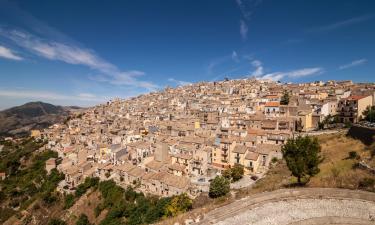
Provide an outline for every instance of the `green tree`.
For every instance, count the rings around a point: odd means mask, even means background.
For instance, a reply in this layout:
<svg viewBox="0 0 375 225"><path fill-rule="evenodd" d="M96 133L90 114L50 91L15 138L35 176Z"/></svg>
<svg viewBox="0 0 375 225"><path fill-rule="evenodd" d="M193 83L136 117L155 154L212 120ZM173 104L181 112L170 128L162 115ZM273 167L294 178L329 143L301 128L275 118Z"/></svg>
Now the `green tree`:
<svg viewBox="0 0 375 225"><path fill-rule="evenodd" d="M82 213L79 217L76 223L76 225L91 225L91 224L88 219L87 215L86 215Z"/></svg>
<svg viewBox="0 0 375 225"><path fill-rule="evenodd" d="M286 161L287 165L293 176L297 177L299 183L301 184L301 178L305 178L306 176L311 177L317 174L320 170L318 166L322 159L320 155L321 148L319 143L316 138L311 138L308 136L303 137L299 136L299 137L288 140L286 144L282 148L283 157Z"/></svg>
<svg viewBox="0 0 375 225"><path fill-rule="evenodd" d="M240 180L243 177L244 173L244 169L243 165L239 164L235 164L231 170L231 175L233 182Z"/></svg>
<svg viewBox="0 0 375 225"><path fill-rule="evenodd" d="M191 209L192 207L192 200L188 197L186 193L182 193L184 194L178 195L173 197L170 203L166 208L166 215L169 216L175 216L179 214L187 211Z"/></svg>
<svg viewBox="0 0 375 225"><path fill-rule="evenodd" d="M222 172L222 176L227 179L230 180L231 180L232 176L232 173L230 168L227 169Z"/></svg>
<svg viewBox="0 0 375 225"><path fill-rule="evenodd" d="M209 195L211 198L215 198L223 196L230 192L230 181L227 179L221 176L217 176L211 181L209 189Z"/></svg>
<svg viewBox="0 0 375 225"><path fill-rule="evenodd" d="M48 225L66 225L66 222L62 220L57 218L55 218L51 219L48 223Z"/></svg>
<svg viewBox="0 0 375 225"><path fill-rule="evenodd" d="M288 105L289 103L290 98L289 93L287 90L284 90L283 95L281 98L280 103L282 105Z"/></svg>
<svg viewBox="0 0 375 225"><path fill-rule="evenodd" d="M362 113L364 117L365 120L371 122L375 122L375 106L367 106L367 107L363 113Z"/></svg>

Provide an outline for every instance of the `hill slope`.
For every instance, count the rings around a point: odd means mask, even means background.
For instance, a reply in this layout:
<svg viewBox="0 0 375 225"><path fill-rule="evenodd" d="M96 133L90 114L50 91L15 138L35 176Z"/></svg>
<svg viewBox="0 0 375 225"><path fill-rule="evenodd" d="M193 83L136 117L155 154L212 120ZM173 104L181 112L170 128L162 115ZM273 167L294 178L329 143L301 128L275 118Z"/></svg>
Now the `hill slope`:
<svg viewBox="0 0 375 225"><path fill-rule="evenodd" d="M23 105L0 111L0 134L6 134L17 135L24 134L33 129L39 129L47 127L55 123L63 121L69 113L70 109L66 107L56 106L48 103L40 102L30 102Z"/></svg>

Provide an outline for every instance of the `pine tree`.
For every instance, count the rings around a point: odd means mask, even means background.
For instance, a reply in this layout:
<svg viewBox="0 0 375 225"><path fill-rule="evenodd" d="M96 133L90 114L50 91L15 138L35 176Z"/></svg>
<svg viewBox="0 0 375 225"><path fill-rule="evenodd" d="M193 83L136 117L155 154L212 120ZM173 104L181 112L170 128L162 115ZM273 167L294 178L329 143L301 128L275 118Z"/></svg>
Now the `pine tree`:
<svg viewBox="0 0 375 225"><path fill-rule="evenodd" d="M295 139L289 139L286 144L282 148L283 157L286 161L287 165L293 176L297 177L299 185L301 182L301 178L305 178L305 177L309 178L317 174L320 170L318 166L322 159L320 155L321 148L319 143L316 138L310 138L309 136L301 137L300 136Z"/></svg>

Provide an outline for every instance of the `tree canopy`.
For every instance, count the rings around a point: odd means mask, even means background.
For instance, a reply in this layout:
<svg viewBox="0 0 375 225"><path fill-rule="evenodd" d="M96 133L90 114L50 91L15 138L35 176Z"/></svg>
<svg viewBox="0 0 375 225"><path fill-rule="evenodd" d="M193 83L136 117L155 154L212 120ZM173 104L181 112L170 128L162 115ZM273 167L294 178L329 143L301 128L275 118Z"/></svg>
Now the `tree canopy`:
<svg viewBox="0 0 375 225"><path fill-rule="evenodd" d="M230 192L230 182L229 180L222 176L217 176L211 181L209 189L209 195L211 198L215 198L223 196Z"/></svg>
<svg viewBox="0 0 375 225"><path fill-rule="evenodd" d="M284 90L283 95L281 98L280 103L282 105L288 105L289 103L290 98L289 96L289 92L286 90Z"/></svg>
<svg viewBox="0 0 375 225"><path fill-rule="evenodd" d="M322 159L320 155L321 148L319 143L316 138L312 138L308 136L302 137L300 136L296 138L290 139L286 142L282 149L283 156L286 161L287 165L293 176L297 177L299 183L301 183L301 178L308 178L313 176L317 174L320 170L318 166Z"/></svg>
<svg viewBox="0 0 375 225"><path fill-rule="evenodd" d="M367 106L367 107L363 113L362 113L364 117L365 120L369 122L375 122L375 106Z"/></svg>

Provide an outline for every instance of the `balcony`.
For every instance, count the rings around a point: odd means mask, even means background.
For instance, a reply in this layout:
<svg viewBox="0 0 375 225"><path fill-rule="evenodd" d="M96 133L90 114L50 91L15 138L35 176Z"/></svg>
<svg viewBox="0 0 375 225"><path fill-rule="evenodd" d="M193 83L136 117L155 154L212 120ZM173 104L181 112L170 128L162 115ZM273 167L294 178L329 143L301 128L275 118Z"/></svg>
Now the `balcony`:
<svg viewBox="0 0 375 225"><path fill-rule="evenodd" d="M229 156L228 155L228 153L226 152L222 152L221 155L225 157Z"/></svg>
<svg viewBox="0 0 375 225"><path fill-rule="evenodd" d="M228 163L228 160L224 159L220 161L223 163Z"/></svg>

